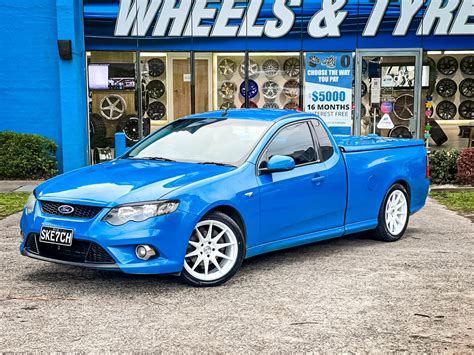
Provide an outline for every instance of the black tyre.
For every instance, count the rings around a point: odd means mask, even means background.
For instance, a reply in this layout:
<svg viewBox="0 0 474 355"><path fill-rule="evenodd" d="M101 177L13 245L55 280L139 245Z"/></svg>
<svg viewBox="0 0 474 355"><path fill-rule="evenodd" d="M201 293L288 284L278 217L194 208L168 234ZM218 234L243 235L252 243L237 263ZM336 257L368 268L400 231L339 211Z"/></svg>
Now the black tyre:
<svg viewBox="0 0 474 355"><path fill-rule="evenodd" d="M127 146L133 145L135 143L139 141L139 118L135 115L128 115L120 124L119 129L125 134ZM150 134L150 118L143 118L143 137L144 137Z"/></svg>
<svg viewBox="0 0 474 355"><path fill-rule="evenodd" d="M393 242L399 240L405 232L409 221L409 209L410 201L408 192L403 185L397 183L397 184L392 185L386 194L379 212L378 219L378 226L370 232L373 239L389 242Z"/></svg>
<svg viewBox="0 0 474 355"><path fill-rule="evenodd" d="M91 149L98 147L102 148L107 146L106 135L106 128L105 123L103 119L100 115L94 113L90 115L89 123L90 133L90 141Z"/></svg>
<svg viewBox="0 0 474 355"><path fill-rule="evenodd" d="M187 283L193 286L200 287L209 287L221 285L227 281L237 272L241 265L245 255L245 242L243 232L237 223L227 215L220 212L211 212L204 217L201 221L197 223L189 240L184 260L183 270L181 274L182 279Z"/></svg>

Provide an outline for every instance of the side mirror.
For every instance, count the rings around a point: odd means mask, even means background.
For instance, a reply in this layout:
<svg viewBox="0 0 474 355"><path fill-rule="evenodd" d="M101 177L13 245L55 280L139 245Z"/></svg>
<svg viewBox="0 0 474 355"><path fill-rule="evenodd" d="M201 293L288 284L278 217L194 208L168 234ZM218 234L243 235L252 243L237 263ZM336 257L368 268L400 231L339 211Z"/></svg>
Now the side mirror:
<svg viewBox="0 0 474 355"><path fill-rule="evenodd" d="M261 169L262 174L263 173L271 173L289 171L294 169L295 167L295 162L293 158L289 156L277 155L275 155L271 157L267 163L267 167L265 169Z"/></svg>

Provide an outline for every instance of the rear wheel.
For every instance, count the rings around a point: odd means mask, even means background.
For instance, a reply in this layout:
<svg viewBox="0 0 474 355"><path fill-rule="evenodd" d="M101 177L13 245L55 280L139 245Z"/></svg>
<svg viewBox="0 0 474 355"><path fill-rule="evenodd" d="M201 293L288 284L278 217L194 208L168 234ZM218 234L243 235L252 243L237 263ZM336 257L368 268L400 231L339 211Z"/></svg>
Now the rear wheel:
<svg viewBox="0 0 474 355"><path fill-rule="evenodd" d="M390 242L399 240L404 234L408 224L409 218L409 196L407 191L403 185L399 184L395 184L388 190L378 216L378 227L372 231L373 238L378 240Z"/></svg>
<svg viewBox="0 0 474 355"><path fill-rule="evenodd" d="M217 286L222 284L228 280L237 272L240 267L244 257L244 239L242 230L234 220L225 214L218 212L211 212L202 219L195 227L189 240L184 261L183 270L181 275L184 281L194 286Z"/></svg>

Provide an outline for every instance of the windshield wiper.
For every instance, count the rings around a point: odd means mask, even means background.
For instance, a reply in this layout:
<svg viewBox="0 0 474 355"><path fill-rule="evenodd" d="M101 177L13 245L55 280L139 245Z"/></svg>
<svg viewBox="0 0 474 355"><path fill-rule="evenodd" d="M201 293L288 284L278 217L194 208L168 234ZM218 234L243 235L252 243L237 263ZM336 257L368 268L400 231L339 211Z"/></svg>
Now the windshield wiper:
<svg viewBox="0 0 474 355"><path fill-rule="evenodd" d="M221 166L234 167L238 167L236 166L231 164L216 162L208 161L210 162L198 162L198 164L215 165Z"/></svg>
<svg viewBox="0 0 474 355"><path fill-rule="evenodd" d="M176 161L168 158L160 157L131 157L128 159L141 160L154 160L161 161L174 162Z"/></svg>

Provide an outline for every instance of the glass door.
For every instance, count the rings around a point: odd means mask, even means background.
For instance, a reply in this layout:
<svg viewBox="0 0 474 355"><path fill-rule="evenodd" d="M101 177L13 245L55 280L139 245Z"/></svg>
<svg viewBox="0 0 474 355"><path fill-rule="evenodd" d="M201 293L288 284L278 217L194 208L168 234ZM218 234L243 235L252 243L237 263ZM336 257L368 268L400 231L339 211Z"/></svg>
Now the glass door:
<svg viewBox="0 0 474 355"><path fill-rule="evenodd" d="M429 68L422 68L422 50L401 50L357 50L355 64L355 104L354 131L355 135L366 135L374 133L384 137L413 138L421 138L423 133L421 129L424 124L421 107L422 101L421 93L422 87L429 85Z"/></svg>

